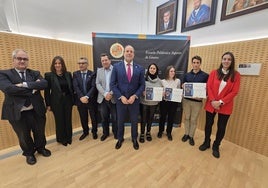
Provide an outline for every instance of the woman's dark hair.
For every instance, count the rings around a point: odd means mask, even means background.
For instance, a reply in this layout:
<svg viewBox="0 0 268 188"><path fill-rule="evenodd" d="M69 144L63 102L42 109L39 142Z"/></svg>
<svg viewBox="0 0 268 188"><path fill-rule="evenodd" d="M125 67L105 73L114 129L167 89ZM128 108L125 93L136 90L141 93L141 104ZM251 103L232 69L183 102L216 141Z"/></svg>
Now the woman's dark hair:
<svg viewBox="0 0 268 188"><path fill-rule="evenodd" d="M153 64L156 68L156 71L154 75L157 76L158 76L159 69L157 65L154 63L152 63L148 66L147 71L145 75L145 80L148 81L149 73L150 75L149 70L150 68Z"/></svg>
<svg viewBox="0 0 268 188"><path fill-rule="evenodd" d="M165 73L165 79L168 80L169 78L169 73L172 68L174 68L175 71L175 67L172 65L168 65L170 66L167 66ZM174 81L176 78L176 74L173 78Z"/></svg>
<svg viewBox="0 0 268 188"><path fill-rule="evenodd" d="M226 74L225 75L222 71L223 66L221 62L219 69L218 67L217 71L218 75L218 79L220 80L224 79L222 80L226 81L230 78L231 78L231 82L234 82L235 72L236 72L235 69L235 58L232 52L225 52L222 56L221 61L225 55L230 55L231 57L231 64L228 70L228 73Z"/></svg>
<svg viewBox="0 0 268 188"><path fill-rule="evenodd" d="M57 60L59 60L62 66L62 73L66 73L67 71L67 70L64 59L60 56L55 56L52 61L51 67L50 68L51 72L52 72L56 73L55 64Z"/></svg>

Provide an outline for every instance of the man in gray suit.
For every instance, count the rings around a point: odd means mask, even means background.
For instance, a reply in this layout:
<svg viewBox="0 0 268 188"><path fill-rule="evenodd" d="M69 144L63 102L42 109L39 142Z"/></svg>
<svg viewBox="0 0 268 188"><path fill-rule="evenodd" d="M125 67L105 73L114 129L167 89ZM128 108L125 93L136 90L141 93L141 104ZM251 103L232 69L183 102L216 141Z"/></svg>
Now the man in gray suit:
<svg viewBox="0 0 268 188"><path fill-rule="evenodd" d="M100 58L101 58L102 68L99 68L97 71L96 85L98 92L98 96L97 101L99 104L103 130L103 134L100 141L104 141L109 135L109 127L110 119L111 117L112 127L112 131L114 135L114 138L117 139L117 125L116 120L117 122L116 115L116 109L115 100L113 96L113 94L110 87L110 80L113 67L111 64L111 60L107 54L103 53Z"/></svg>
<svg viewBox="0 0 268 188"><path fill-rule="evenodd" d="M46 114L45 116L46 110L43 99L41 95L40 90L44 90L47 86L47 81L41 76L39 71L35 71L27 68L29 59L27 54L23 49L18 49L13 51L12 55L13 63L14 68L6 70L0 70L0 90L4 93L5 97L3 104L2 111L2 120L8 120L16 134L18 138L20 146L23 152L23 155L26 156L26 162L31 165L36 164L36 159L34 154L36 151L40 154L46 157L50 157L51 153L48 149L45 148L46 142L45 132Z"/></svg>

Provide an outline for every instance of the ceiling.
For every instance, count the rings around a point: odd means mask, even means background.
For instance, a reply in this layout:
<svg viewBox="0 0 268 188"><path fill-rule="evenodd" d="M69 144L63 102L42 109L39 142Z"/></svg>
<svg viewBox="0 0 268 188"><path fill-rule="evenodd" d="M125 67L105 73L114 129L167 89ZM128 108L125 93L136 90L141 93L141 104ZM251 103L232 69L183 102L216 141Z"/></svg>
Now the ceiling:
<svg viewBox="0 0 268 188"><path fill-rule="evenodd" d="M141 23L143 15L143 9L146 7L149 0L47 0L43 1L35 0L0 0L0 5L1 15L0 23L6 25L3 30L9 30L14 33L46 37L55 39L72 41L84 43L91 43L91 32L114 33L139 33L143 32Z"/></svg>

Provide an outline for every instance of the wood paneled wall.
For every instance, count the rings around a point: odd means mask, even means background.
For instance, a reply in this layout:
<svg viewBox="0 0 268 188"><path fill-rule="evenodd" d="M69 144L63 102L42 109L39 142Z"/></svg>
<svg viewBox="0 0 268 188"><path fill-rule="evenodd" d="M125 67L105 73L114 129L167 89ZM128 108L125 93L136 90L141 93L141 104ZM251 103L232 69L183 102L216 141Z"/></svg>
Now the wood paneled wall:
<svg viewBox="0 0 268 188"><path fill-rule="evenodd" d="M190 51L189 66L189 71L191 67L191 57L199 54L202 58L202 69L208 73L212 70L218 68L221 62L221 57L224 52L229 51L234 53L236 60L236 66L240 63L251 63L255 62L262 63L262 68L259 76L241 76L241 86L240 91L235 100L235 104L233 113L230 118L227 128L225 139L255 152L268 156L268 144L267 140L268 134L268 115L265 110L268 103L268 38L255 40L229 43L197 47L191 47ZM78 69L77 61L80 56L85 56L89 58L90 64L89 68L93 70L92 55L92 46L88 45L54 40L24 36L6 33L0 33L0 54L1 58L0 69L7 69L12 67L11 53L14 49L19 48L25 49L29 54L30 60L29 67L35 69L40 70L42 74L48 71L53 57L57 55L61 55L65 59L68 70L72 72ZM7 121L0 120L0 150L18 144L16 136ZM47 115L46 136L55 134L54 121L53 115L49 112ZM75 106L74 108L73 119L73 128L80 127L79 117ZM203 109L199 119L198 128L204 131L205 119L205 113ZM3 94L1 91L0 96L0 106L2 106ZM216 125L214 125L213 133L215 133Z"/></svg>

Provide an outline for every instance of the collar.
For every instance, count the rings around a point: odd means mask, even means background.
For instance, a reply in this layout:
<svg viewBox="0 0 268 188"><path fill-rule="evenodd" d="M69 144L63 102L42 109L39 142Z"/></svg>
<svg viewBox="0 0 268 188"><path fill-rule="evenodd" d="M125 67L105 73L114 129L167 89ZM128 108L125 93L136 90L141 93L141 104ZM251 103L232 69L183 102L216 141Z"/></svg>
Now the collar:
<svg viewBox="0 0 268 188"><path fill-rule="evenodd" d="M124 60L124 63L126 67L129 63ZM133 61L131 61L130 63L131 67L133 65Z"/></svg>

